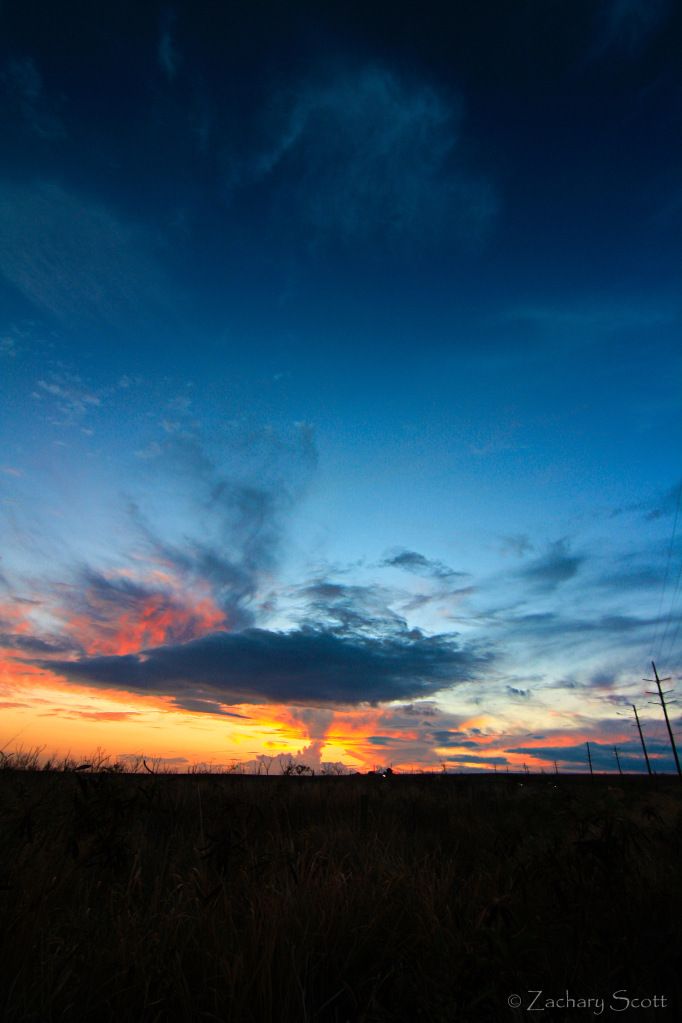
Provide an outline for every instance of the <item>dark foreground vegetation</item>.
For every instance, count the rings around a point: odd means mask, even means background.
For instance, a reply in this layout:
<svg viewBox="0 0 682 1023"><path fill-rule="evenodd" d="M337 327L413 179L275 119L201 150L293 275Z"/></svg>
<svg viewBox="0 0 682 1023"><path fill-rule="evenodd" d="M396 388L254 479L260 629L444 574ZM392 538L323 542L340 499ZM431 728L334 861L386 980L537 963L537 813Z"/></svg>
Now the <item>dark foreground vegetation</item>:
<svg viewBox="0 0 682 1023"><path fill-rule="evenodd" d="M608 1017L638 1021L679 1019L682 822L679 779L485 776L303 777L178 776L4 770L0 772L0 1016L5 1022L217 1020L240 1022L445 1021L583 1020ZM570 1007L532 1015L525 1006L539 989L545 998L605 998L604 1012ZM609 1010L609 997L622 988L629 998L665 997L667 1007ZM520 994L523 1007L510 1009L508 997Z"/></svg>

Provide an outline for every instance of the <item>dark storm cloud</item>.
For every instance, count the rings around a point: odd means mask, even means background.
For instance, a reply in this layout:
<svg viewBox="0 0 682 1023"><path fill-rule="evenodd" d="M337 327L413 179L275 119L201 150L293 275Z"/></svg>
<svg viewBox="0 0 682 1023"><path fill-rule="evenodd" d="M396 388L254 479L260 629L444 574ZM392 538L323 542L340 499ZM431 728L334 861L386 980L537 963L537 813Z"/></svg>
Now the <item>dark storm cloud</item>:
<svg viewBox="0 0 682 1023"><path fill-rule="evenodd" d="M456 577L467 577L469 573L454 570L440 561L427 558L419 552L408 550L399 550L385 558L381 564L385 567L394 567L401 568L413 574L438 579L450 579Z"/></svg>
<svg viewBox="0 0 682 1023"><path fill-rule="evenodd" d="M172 644L143 651L137 655L85 657L75 661L38 661L40 666L78 682L103 687L114 686L128 691L161 693L184 699L209 698L228 703L290 702L311 705L372 703L430 695L477 676L489 662L485 654L458 645L451 636L412 637L398 633L389 637L341 636L324 629L305 628L287 633L252 628L239 633L217 633L183 644Z"/></svg>
<svg viewBox="0 0 682 1023"><path fill-rule="evenodd" d="M530 562L527 566L518 573L520 577L530 582L534 588L544 591L551 591L575 577L584 561L584 557L571 554L568 543L566 539L561 539L550 544L546 553Z"/></svg>
<svg viewBox="0 0 682 1023"><path fill-rule="evenodd" d="M318 239L331 239L349 244L383 239L395 244L419 239L421 246L435 240L477 242L487 234L497 210L497 198L489 181L468 169L462 151L461 102L452 95L445 96L425 83L407 82L390 69L376 65L327 74L315 80L284 83L280 100L267 111L266 144L237 170L231 185L234 194L242 185L263 185L276 213Z"/></svg>

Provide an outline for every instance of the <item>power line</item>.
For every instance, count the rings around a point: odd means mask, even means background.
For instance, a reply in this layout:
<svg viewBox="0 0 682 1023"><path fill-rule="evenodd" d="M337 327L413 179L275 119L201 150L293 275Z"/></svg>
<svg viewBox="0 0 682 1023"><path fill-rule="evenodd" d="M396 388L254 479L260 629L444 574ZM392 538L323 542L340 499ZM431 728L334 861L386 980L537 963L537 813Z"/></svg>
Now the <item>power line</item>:
<svg viewBox="0 0 682 1023"><path fill-rule="evenodd" d="M652 642L651 653L652 658L659 653L657 646L658 640L661 630L661 616L672 556L677 530L677 526L682 498L682 482L681 480L678 490L675 508L672 531L667 553L666 563L663 581L656 618L654 632L654 638ZM672 612L672 604L667 616L666 627L666 633Z"/></svg>
<svg viewBox="0 0 682 1023"><path fill-rule="evenodd" d="M643 679L648 682L655 681L660 702L663 712L678 775L682 778L682 771L672 730L664 697L665 695L661 687L661 681L670 681L669 677L661 680L658 675L655 663L651 661L655 679ZM649 695L657 695L656 693L650 692Z"/></svg>
<svg viewBox="0 0 682 1023"><path fill-rule="evenodd" d="M663 659L665 641L671 624L673 611L682 582L682 559L681 557L680 564L667 619L660 646L660 655ZM678 620L667 651L667 660L670 661L670 656L675 648L675 644L682 624L682 617L678 616Z"/></svg>
<svg viewBox="0 0 682 1023"><path fill-rule="evenodd" d="M615 758L617 763L618 769L619 774L622 776L623 772L619 755L619 751L617 745L614 745L613 750L614 750Z"/></svg>
<svg viewBox="0 0 682 1023"><path fill-rule="evenodd" d="M632 704L637 727L647 768L648 774L652 776L652 770L649 759L641 726L636 706Z"/></svg>

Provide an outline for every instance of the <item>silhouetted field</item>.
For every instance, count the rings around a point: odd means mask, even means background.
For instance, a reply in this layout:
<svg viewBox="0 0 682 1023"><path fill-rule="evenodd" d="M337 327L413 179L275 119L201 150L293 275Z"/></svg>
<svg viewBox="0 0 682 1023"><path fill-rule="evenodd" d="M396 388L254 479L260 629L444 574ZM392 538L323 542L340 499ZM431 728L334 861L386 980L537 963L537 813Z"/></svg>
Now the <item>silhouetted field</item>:
<svg viewBox="0 0 682 1023"><path fill-rule="evenodd" d="M224 1020L246 1023L265 1021L475 1021L591 1019L598 1015L642 1021L679 1019L682 820L678 778L533 776L418 776L313 778L112 774L0 771L1 860L0 865L0 1015L4 1021ZM537 989L547 998L605 998L604 1012L570 1007L532 1016L526 1007ZM623 988L629 998L665 997L668 1007L609 1012L609 999ZM510 1009L508 996L518 993L523 1007Z"/></svg>

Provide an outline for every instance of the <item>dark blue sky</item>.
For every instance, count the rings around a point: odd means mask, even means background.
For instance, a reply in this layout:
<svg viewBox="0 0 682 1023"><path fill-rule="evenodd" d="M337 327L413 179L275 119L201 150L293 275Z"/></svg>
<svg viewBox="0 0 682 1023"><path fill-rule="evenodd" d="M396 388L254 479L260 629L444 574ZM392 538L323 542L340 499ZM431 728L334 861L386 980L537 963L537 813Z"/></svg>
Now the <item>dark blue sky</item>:
<svg viewBox="0 0 682 1023"><path fill-rule="evenodd" d="M19 678L53 680L64 700L108 687L139 702L145 691L168 703L167 742L190 757L197 751L173 729L175 704L197 719L268 705L289 722L282 743L306 739L313 760L346 712L391 738L395 763L460 762L469 740L505 756L541 728L548 749L623 732L612 708L641 694L640 678L653 654L672 675L680 671L680 312L682 200L682 9L662 0L531 2L444 4L21 4L0 15L0 301L2 586L10 704ZM325 755L369 757L339 732ZM400 710L407 699L430 708L420 727ZM19 724L33 730L36 702L27 697Z"/></svg>

